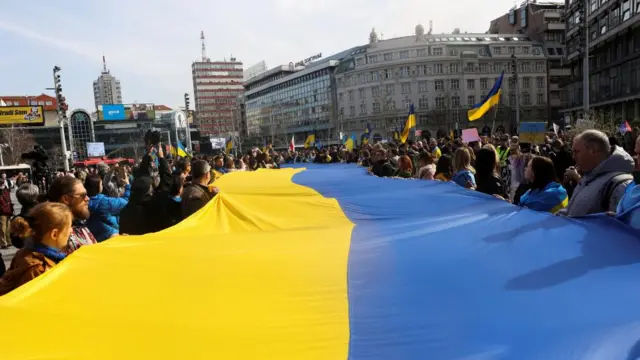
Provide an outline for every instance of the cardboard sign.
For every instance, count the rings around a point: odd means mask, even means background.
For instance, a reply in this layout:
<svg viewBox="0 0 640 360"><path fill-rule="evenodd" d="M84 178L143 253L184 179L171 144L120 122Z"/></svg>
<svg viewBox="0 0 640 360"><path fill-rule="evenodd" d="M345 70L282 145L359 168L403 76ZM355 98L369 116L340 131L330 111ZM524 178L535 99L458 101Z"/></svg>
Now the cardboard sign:
<svg viewBox="0 0 640 360"><path fill-rule="evenodd" d="M519 140L521 143L542 144L545 142L545 137L547 124L544 122L524 122L520 124L519 135Z"/></svg>
<svg viewBox="0 0 640 360"><path fill-rule="evenodd" d="M479 136L477 128L471 128L469 129L463 129L461 138L464 143L476 142L481 140L480 136Z"/></svg>

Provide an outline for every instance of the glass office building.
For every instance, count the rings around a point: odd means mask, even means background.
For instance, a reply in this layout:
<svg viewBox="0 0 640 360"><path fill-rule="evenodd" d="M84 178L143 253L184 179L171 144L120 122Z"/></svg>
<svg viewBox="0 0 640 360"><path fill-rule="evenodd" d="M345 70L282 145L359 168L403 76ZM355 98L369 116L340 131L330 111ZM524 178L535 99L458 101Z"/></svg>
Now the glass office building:
<svg viewBox="0 0 640 360"><path fill-rule="evenodd" d="M303 142L308 134L315 132L317 139L329 139L334 110L332 79L333 70L339 63L335 60L326 62L318 66L294 72L287 76L279 78L256 88L251 89L251 84L244 84L249 89L245 93L246 107L247 132L250 137L261 137L266 142L270 142L277 147L282 147L289 143L293 135L296 143Z"/></svg>

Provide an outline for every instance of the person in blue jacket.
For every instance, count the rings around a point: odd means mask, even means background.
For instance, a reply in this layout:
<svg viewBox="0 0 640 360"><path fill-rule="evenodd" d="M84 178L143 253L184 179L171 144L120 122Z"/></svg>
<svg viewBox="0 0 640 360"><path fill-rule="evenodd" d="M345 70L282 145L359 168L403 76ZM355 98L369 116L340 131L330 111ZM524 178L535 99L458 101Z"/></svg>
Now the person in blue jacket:
<svg viewBox="0 0 640 360"><path fill-rule="evenodd" d="M109 197L101 193L103 189L102 178L97 174L93 174L88 176L85 182L85 188L90 199L89 204L90 217L87 222L87 226L99 243L119 234L119 216L120 212L128 203L131 191L131 187L128 178L121 179L125 184L123 197Z"/></svg>

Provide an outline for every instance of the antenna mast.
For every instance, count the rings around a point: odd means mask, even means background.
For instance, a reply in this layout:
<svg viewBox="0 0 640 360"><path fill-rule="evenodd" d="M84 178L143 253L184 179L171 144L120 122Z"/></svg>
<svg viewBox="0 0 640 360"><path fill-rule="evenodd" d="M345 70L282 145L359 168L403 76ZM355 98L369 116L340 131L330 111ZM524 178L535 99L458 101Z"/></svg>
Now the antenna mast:
<svg viewBox="0 0 640 360"><path fill-rule="evenodd" d="M204 33L205 32L201 31L201 38L200 36L201 42L201 52L202 60L203 62L207 61L206 51L205 38Z"/></svg>
<svg viewBox="0 0 640 360"><path fill-rule="evenodd" d="M431 20L429 20L429 25L428 34L431 35L433 30L433 21Z"/></svg>
<svg viewBox="0 0 640 360"><path fill-rule="evenodd" d="M108 73L108 71L106 65L106 58L104 54L103 55L103 73Z"/></svg>

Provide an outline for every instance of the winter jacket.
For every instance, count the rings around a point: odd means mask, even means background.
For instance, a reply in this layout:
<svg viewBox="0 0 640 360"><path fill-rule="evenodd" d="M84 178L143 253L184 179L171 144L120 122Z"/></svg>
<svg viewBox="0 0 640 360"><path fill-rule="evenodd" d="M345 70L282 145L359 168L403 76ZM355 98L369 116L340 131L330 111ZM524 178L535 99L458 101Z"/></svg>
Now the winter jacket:
<svg viewBox="0 0 640 360"><path fill-rule="evenodd" d="M90 216L87 222L87 226L99 243L119 233L119 216L121 211L128 203L131 192L131 187L128 183L125 187L125 191L123 197L108 197L103 194L99 194L90 198L89 205Z"/></svg>
<svg viewBox="0 0 640 360"><path fill-rule="evenodd" d="M185 219L205 206L216 194L209 192L208 188L202 185L198 184L189 184L184 188L182 196L182 217Z"/></svg>
<svg viewBox="0 0 640 360"><path fill-rule="evenodd" d="M558 214L570 216L581 216L609 211L615 211L620 200L623 196L628 185L632 182L633 178L631 174L635 164L633 158L620 147L615 146L611 155L597 166L593 171L585 174L578 183L574 190L567 207L559 211Z"/></svg>

